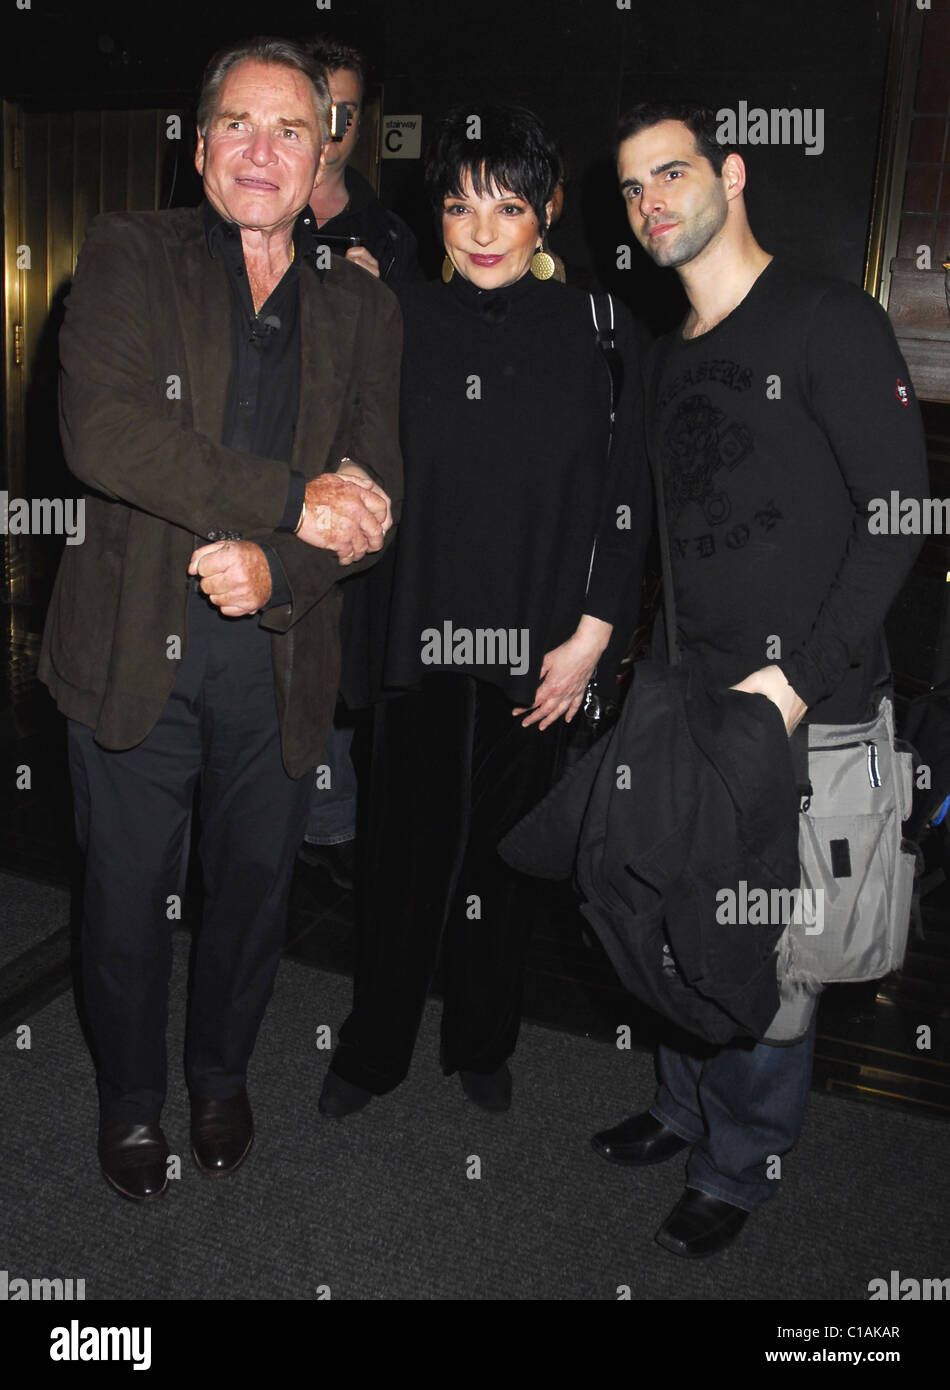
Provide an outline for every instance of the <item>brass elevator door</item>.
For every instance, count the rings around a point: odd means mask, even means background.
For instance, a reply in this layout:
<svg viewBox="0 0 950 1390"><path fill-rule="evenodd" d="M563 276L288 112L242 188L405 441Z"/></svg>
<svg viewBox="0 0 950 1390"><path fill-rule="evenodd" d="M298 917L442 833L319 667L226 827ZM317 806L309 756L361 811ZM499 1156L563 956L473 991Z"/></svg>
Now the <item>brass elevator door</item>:
<svg viewBox="0 0 950 1390"><path fill-rule="evenodd" d="M155 209L172 201L191 161L191 136L182 111L170 109L36 112L3 103L4 425L4 464L1 485L10 498L70 498L81 490L66 468L59 443L57 401L58 362L57 339L65 299L88 222L100 212ZM26 683L32 678L44 616L63 540L61 536L1 534L2 590L7 609L13 680Z"/></svg>

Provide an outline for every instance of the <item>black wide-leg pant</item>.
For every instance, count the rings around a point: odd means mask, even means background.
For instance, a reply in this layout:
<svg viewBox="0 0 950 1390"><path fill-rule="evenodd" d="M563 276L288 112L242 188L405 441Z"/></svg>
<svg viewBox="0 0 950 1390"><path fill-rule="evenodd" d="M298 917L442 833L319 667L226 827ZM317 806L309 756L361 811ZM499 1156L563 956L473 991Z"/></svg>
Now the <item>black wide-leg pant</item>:
<svg viewBox="0 0 950 1390"><path fill-rule="evenodd" d="M443 989L442 1066L447 1074L457 1069L491 1074L513 1053L520 1025L525 950L533 920L536 885L504 864L495 850L499 840L549 790L561 740L561 721L542 732L511 717L512 704L499 689L468 675L438 674L426 678L421 689L382 703L375 710L368 808L360 840L358 931L353 1010L341 1029L331 1068L349 1082L380 1095L405 1079L441 943Z"/></svg>
<svg viewBox="0 0 950 1390"><path fill-rule="evenodd" d="M189 601L187 650L163 715L143 742L130 750L109 752L95 743L92 730L69 720L68 741L79 844L86 856L81 949L82 1000L96 1058L102 1125L159 1122L167 1076L165 1038L172 930L185 880L195 790L199 794L204 911L194 953L185 1050L185 1077L192 1095L223 1099L239 1092L273 985L286 932L286 905L296 852L304 834L313 774L292 780L282 765L269 635L254 618L225 619L198 593Z"/></svg>

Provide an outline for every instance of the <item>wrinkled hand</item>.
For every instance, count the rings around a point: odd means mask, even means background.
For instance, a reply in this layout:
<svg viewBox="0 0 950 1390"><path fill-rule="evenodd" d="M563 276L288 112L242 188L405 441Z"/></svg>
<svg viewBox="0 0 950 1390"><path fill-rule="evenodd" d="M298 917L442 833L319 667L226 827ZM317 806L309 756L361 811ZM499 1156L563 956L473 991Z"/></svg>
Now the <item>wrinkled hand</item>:
<svg viewBox="0 0 950 1390"><path fill-rule="evenodd" d="M226 541L202 546L194 551L189 562L188 574L201 576L200 587L222 614L229 617L238 617L257 612L265 606L271 596L272 582L267 560L261 548L251 541Z"/></svg>
<svg viewBox="0 0 950 1390"><path fill-rule="evenodd" d="M359 265L377 278L380 274L378 262L365 245L348 248L345 258Z"/></svg>
<svg viewBox="0 0 950 1390"><path fill-rule="evenodd" d="M349 460L336 471L336 476L342 476L371 491L386 503L386 520L383 526L384 532L388 531L392 525L391 501L384 490L369 474L366 470L353 460Z"/></svg>
<svg viewBox="0 0 950 1390"><path fill-rule="evenodd" d="M763 694L777 706L784 720L787 733L791 734L797 726L808 708L790 685L780 667L776 665L769 665L752 673L741 682L730 688L747 693Z"/></svg>
<svg viewBox="0 0 950 1390"><path fill-rule="evenodd" d="M570 723L580 707L589 680L610 638L612 625L584 614L574 635L566 642L545 655L542 665L540 682L528 717L522 720L524 728L538 722L542 731L563 715L566 723ZM517 708L512 712L515 717L527 712L524 708Z"/></svg>
<svg viewBox="0 0 950 1390"><path fill-rule="evenodd" d="M298 535L299 539L313 546L334 551L341 565L347 565L362 558L368 552L381 550L385 532L392 523L388 497L354 476L343 476L333 473L324 473L309 481L306 488L306 516Z"/></svg>

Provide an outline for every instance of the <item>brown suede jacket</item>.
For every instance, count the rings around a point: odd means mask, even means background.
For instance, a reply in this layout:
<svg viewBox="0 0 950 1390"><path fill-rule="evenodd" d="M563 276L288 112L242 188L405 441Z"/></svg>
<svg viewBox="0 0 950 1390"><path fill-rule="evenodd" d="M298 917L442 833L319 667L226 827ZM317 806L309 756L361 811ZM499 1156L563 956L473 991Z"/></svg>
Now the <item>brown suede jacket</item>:
<svg viewBox="0 0 950 1390"><path fill-rule="evenodd" d="M200 208L105 215L92 222L80 257L60 337L62 435L68 466L87 485L84 544L66 547L47 618L39 672L64 714L92 728L105 749L129 749L148 735L167 701L178 667L175 637L186 647L187 567L193 549L222 530L267 543L279 554L293 602L264 611L260 623L271 632L284 765L296 777L320 761L339 685L339 597L337 583L372 565L382 551L343 569L333 552L309 546L278 527L285 511L292 468L309 478L338 467L343 456L353 457L378 479L397 509L403 486L397 427L401 318L394 295L363 270L337 258L322 276L308 263L300 280L301 396L291 464L237 452L221 445L230 362L230 300L224 265L209 254ZM170 377L180 378L180 396L168 388Z"/></svg>

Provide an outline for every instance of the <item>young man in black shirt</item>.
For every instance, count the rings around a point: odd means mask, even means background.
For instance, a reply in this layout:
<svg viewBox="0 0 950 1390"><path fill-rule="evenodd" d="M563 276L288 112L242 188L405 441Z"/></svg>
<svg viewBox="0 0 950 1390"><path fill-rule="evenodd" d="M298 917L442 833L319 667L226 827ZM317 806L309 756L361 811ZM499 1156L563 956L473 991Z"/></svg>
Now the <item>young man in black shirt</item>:
<svg viewBox="0 0 950 1390"><path fill-rule="evenodd" d="M882 622L920 546L920 537L869 533L868 503L897 489L906 497L926 492L926 458L916 401L887 316L869 296L844 282L799 273L765 252L752 235L744 205L745 167L741 156L717 144L715 116L706 108L646 105L635 108L619 125L618 171L631 229L656 263L676 269L691 304L683 325L653 347L646 426L656 469L662 478L676 613L676 641L683 658L711 684L764 695L777 704L790 734L804 716L818 723L846 723L868 718L890 676ZM711 1254L734 1238L750 1213L775 1194L775 1161L798 1140L810 1078L814 1027L803 1040L783 1048L749 1041L699 1055L658 1047L659 1088L650 1110L594 1137L594 1148L611 1161L640 1165L659 1162L690 1146L686 1191L656 1236L662 1246L687 1258Z"/></svg>

